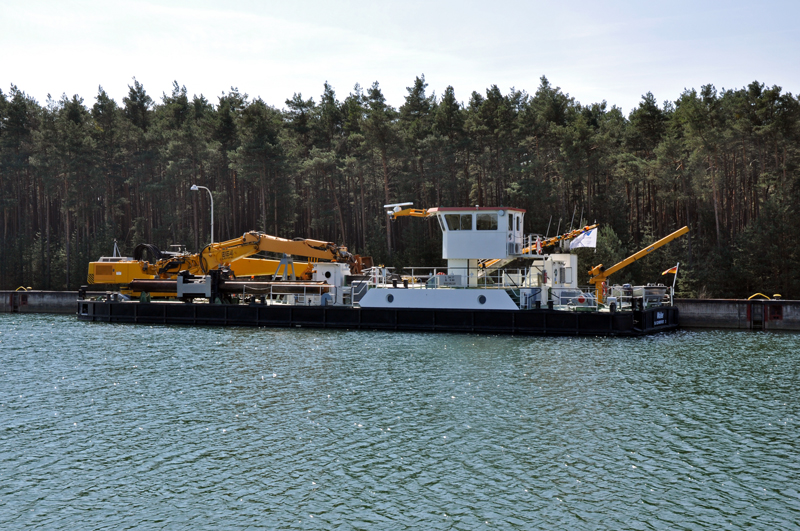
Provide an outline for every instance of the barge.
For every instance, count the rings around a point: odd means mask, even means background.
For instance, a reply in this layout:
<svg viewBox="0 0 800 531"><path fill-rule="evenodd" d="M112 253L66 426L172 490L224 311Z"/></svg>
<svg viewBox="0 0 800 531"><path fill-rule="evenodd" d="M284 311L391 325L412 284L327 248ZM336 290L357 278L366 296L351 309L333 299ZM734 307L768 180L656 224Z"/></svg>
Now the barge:
<svg viewBox="0 0 800 531"><path fill-rule="evenodd" d="M672 290L665 286L602 286L602 293L577 286L577 256L564 250L564 242L597 229L586 227L549 240L539 235L523 235L524 209L479 207L414 210L400 205L386 205L390 218L406 216L435 217L442 234L442 257L448 264L444 267L405 268L401 271L386 267L355 268L351 257L337 261L310 263L304 279L296 279L293 267L284 267L282 278L275 274L268 281L234 278L225 265L196 276L186 269L172 278L133 279L128 286L129 292L140 293L138 298L112 292L100 297L79 297L77 316L82 321L145 324L278 327L544 335L637 336L678 329L679 311L672 303ZM211 251L237 245L236 240L212 245ZM150 297L160 293L174 294L173 300L157 300ZM247 233L241 240L253 241L253 233Z"/></svg>

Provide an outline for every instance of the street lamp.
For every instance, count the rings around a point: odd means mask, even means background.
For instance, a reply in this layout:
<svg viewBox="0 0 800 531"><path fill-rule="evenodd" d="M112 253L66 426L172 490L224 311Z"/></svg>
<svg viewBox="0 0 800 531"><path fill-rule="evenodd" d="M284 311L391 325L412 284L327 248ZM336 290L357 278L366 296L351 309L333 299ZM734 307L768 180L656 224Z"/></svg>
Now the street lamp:
<svg viewBox="0 0 800 531"><path fill-rule="evenodd" d="M213 219L214 215L214 211L213 196L211 192L207 187L195 185L192 185L190 189L192 191L197 191L200 189L205 189L209 194L211 203L211 243L214 244L214 221Z"/></svg>

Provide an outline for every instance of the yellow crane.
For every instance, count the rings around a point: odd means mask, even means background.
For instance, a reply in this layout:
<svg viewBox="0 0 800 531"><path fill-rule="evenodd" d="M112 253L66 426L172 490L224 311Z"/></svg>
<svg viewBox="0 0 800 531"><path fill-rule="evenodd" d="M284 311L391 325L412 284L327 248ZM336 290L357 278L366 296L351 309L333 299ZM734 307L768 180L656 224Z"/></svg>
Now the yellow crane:
<svg viewBox="0 0 800 531"><path fill-rule="evenodd" d="M600 264L592 268L589 272L590 278L589 283L594 284L598 303L602 303L604 299L604 293L603 284L609 276L636 261L648 255L653 251L681 236L689 232L689 228L685 226L674 232L612 266L606 269Z"/></svg>
<svg viewBox="0 0 800 531"><path fill-rule="evenodd" d="M398 217L410 216L413 217L430 217L435 214L429 212L427 209L421 209L409 208L414 203L398 203L400 204L386 205L384 206L391 221L393 221ZM400 209L404 206L408 208ZM394 210L391 208L394 207Z"/></svg>

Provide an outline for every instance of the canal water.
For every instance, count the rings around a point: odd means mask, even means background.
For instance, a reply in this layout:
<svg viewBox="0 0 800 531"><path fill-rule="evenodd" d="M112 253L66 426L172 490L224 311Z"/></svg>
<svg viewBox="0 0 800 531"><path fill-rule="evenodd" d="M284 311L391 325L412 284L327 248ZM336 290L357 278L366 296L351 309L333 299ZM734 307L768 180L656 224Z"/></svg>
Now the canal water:
<svg viewBox="0 0 800 531"><path fill-rule="evenodd" d="M78 322L70 316L0 314L0 528L5 529L616 529L797 529L800 521L800 448L798 422L800 335L722 331L682 331L635 339L589 338L541 338L474 335L118 325Z"/></svg>

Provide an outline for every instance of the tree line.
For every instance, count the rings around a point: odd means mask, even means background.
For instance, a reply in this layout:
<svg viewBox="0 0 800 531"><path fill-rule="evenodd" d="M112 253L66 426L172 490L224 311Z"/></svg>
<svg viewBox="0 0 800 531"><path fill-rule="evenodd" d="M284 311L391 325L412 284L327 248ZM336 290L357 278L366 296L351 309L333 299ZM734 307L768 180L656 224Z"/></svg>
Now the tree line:
<svg viewBox="0 0 800 531"><path fill-rule="evenodd" d="M210 240L208 194L189 190L193 183L213 191L216 242L256 229L286 238L301 237L333 241L387 265L439 265L441 238L436 223L408 218L389 223L382 205L412 200L417 207L482 205L526 208L525 232L551 234L594 221L602 225L597 251L580 250L583 270L602 262L608 266L686 224L692 232L616 275L613 281L660 282L662 270L680 261L679 290L685 296L742 297L757 292L800 297L800 239L794 226L800 206L800 104L794 95L756 81L744 88L718 91L712 84L683 91L676 99L660 103L649 92L629 114L604 102L583 105L544 78L533 94L513 88L504 93L495 85L460 102L453 87L430 94L423 75L414 79L400 108L389 106L377 81L366 89L357 85L341 100L327 82L317 100L296 94L279 108L232 88L213 103L201 95L192 96L178 83L156 101L136 79L120 104L100 88L91 107L78 95L38 102L14 85L0 95L0 288L75 289L86 282L87 263L111 252L115 240L127 256L138 243L152 243L163 249L178 243L197 251Z"/></svg>

